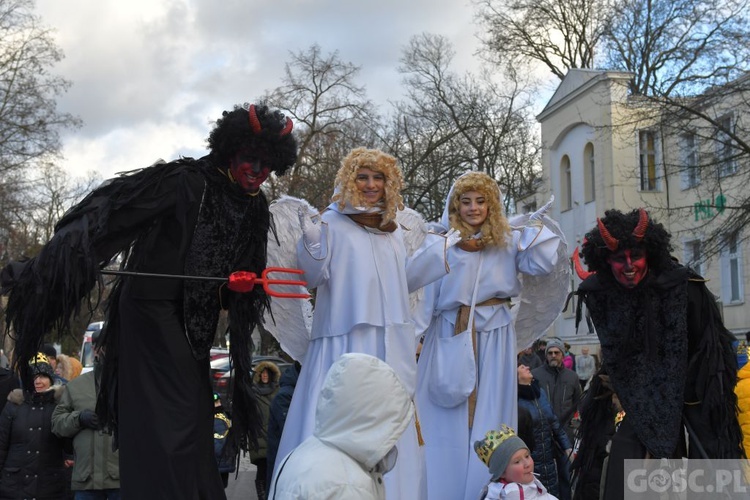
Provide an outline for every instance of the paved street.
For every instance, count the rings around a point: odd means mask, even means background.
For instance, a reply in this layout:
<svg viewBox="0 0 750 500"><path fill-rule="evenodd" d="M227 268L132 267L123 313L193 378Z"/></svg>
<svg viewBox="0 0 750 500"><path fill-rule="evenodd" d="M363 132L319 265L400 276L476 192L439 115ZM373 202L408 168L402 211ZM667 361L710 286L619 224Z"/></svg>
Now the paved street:
<svg viewBox="0 0 750 500"><path fill-rule="evenodd" d="M225 491L227 496L227 500L258 500L255 489L255 484L256 468L247 457L241 457L239 474L230 473L228 485Z"/></svg>

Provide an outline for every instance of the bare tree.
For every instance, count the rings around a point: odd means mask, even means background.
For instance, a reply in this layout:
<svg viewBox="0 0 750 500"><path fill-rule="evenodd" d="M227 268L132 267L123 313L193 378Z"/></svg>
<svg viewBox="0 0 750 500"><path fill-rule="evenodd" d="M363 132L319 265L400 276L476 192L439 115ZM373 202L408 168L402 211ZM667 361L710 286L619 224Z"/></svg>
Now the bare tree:
<svg viewBox="0 0 750 500"><path fill-rule="evenodd" d="M631 93L635 95L672 97L696 95L713 86L725 84L741 76L748 67L750 56L750 28L748 16L748 2L744 0L673 0L669 1L639 0L617 0L606 25L604 42L606 68L631 72L634 76L631 85Z"/></svg>
<svg viewBox="0 0 750 500"><path fill-rule="evenodd" d="M350 63L341 61L337 52L324 54L316 43L306 50L291 54L292 61L286 65L283 84L267 96L269 103L285 112L294 119L295 134L299 142L299 156L290 173L274 181L272 197L284 193L305 198L313 205L321 207L327 204L333 189L333 181L341 159L353 147L372 144L375 138L371 131L377 120L372 104L367 98L364 87L356 84L355 80L360 68Z"/></svg>
<svg viewBox="0 0 750 500"><path fill-rule="evenodd" d="M421 212L429 219L438 219L453 180L467 170L482 170L499 181L504 190L506 206L522 192L527 191L540 172L537 142L528 112L529 101L524 95L524 88L511 72L501 83L493 82L488 73L478 78L470 74L461 77L449 70L454 52L446 38L436 35L424 34L413 38L402 56L400 71L404 74L408 92L405 101L397 105L398 111L385 141L390 152L399 158L402 165L407 186L404 193L407 203Z"/></svg>
<svg viewBox="0 0 750 500"><path fill-rule="evenodd" d="M530 64L541 64L561 80L570 68L593 68L598 43L604 33L605 21L609 11L605 2L594 0L477 0L479 21L486 31L483 41L486 53L503 65Z"/></svg>
<svg viewBox="0 0 750 500"><path fill-rule="evenodd" d="M64 127L79 126L79 120L69 114L57 112L55 98L68 89L69 82L50 73L49 69L62 58L62 53L55 44L50 30L42 25L39 20L32 12L34 5L33 0L5 0L0 3L0 174L3 184L17 178L17 173L46 155L58 153L60 148L58 130Z"/></svg>
<svg viewBox="0 0 750 500"><path fill-rule="evenodd" d="M44 163L40 167L29 170L25 179L17 191L13 191L12 195L0 199L5 226L4 244L6 251L6 256L15 259L25 256L33 256L52 237L56 223L73 204L78 201L101 180L96 172L90 172L86 178L73 178L62 168L52 163Z"/></svg>

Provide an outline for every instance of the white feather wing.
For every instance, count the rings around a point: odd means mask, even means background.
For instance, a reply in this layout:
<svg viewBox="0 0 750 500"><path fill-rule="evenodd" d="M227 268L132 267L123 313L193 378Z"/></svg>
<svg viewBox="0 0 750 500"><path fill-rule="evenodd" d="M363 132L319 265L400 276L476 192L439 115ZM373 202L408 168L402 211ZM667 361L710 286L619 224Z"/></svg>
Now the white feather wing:
<svg viewBox="0 0 750 500"><path fill-rule="evenodd" d="M310 299L283 298L271 297L271 309L264 314L264 326L276 339L284 351L297 361L302 362L309 344L313 309ZM285 196L271 203L270 208L277 234L269 232L267 252L267 267L278 267L297 268L297 243L302 236L298 213L300 207L309 213L311 218L318 217L318 212L306 200ZM291 293L308 293L307 287L299 285L272 285L275 290ZM284 279L300 279L296 274L276 275L272 276Z"/></svg>
<svg viewBox="0 0 750 500"><path fill-rule="evenodd" d="M422 245L429 231L428 226L423 216L418 212L410 208L406 207L402 210L397 212L396 217L397 223L401 226L407 255L410 256ZM410 309L412 313L416 312L420 302L424 297L424 291L420 289L409 294Z"/></svg>
<svg viewBox="0 0 750 500"><path fill-rule="evenodd" d="M521 351L543 336L562 311L569 292L570 282L570 269L566 239L559 226L555 221L545 216L543 222L545 226L559 236L561 240L557 250L557 263L551 273L541 276L533 276L521 273L522 289L521 295L515 301L517 310L515 322L515 327L517 338L517 351ZM524 226L528 219L528 215L522 215L510 221L513 226Z"/></svg>

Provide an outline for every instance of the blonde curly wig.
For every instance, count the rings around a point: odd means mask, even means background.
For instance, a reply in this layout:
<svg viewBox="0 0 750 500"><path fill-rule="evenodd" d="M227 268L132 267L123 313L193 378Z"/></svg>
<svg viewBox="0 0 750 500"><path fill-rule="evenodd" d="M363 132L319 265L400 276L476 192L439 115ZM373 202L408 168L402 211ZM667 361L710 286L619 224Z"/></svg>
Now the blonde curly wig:
<svg viewBox="0 0 750 500"><path fill-rule="evenodd" d="M397 211L404 208L401 192L403 188L403 179L401 171L395 158L377 149L357 148L351 151L343 160L336 177L335 184L336 191L332 198L332 202L337 202L339 209L343 209L347 202L354 207L364 207L366 204L355 182L357 174L360 168L366 168L385 175L385 192L381 228L395 220Z"/></svg>
<svg viewBox="0 0 750 500"><path fill-rule="evenodd" d="M482 172L469 172L458 178L454 184L451 197L449 201L449 220L451 227L457 230L461 233L462 238L467 239L475 234L475 230L460 218L460 199L463 194L474 190L484 195L488 210L487 217L481 227L482 236L481 241L485 246L491 246L506 247L508 240L508 236L512 230L504 212L502 197L498 184L490 176Z"/></svg>

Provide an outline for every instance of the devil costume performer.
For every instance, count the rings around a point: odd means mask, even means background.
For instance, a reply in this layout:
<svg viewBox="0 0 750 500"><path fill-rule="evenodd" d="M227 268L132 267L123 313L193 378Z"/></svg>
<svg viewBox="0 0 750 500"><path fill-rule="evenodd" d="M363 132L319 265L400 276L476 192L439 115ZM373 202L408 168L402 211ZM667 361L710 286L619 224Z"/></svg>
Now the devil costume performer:
<svg viewBox="0 0 750 500"><path fill-rule="evenodd" d="M291 120L261 104L225 111L208 138L210 153L201 159L184 158L167 164L162 163L108 181L69 211L57 225L55 235L36 258L10 264L3 272L3 292L10 292L6 318L16 337L16 364L20 369L40 346L44 334L56 326L59 332L79 310L80 301L100 280L98 271L121 252L123 268L133 272L197 276L227 277L235 271L261 272L265 268L267 239L270 223L268 204L259 186L271 171L281 175L297 159ZM121 490L124 498L224 499L225 495L214 457L211 431L213 415L208 356L221 308L229 311L231 350L236 376L233 398L233 441L244 448L256 441L258 421L249 378L252 347L250 335L268 302L262 289L203 281L130 276L117 279L109 303L103 342L106 354L97 411L115 432L120 450Z"/></svg>
<svg viewBox="0 0 750 500"><path fill-rule="evenodd" d="M486 466L476 458L472 444L483 438L485 433L502 422L516 427L517 413L516 337L509 298L519 296L521 289L520 272L536 275L548 274L556 262L560 237L541 224L540 220L551 204L545 205L534 217L528 226L514 231L504 214L500 190L494 180L484 173L470 172L459 177L449 193L441 221L444 231L453 228L460 231L463 240L448 251L449 274L425 288L425 299L414 319L426 328L424 342L418 364L417 408L424 437L428 495L429 500L474 500L489 478ZM469 192L480 193L487 207L487 216L478 224L480 232L459 214L463 195ZM476 306L473 330L469 318L473 295ZM468 336L469 343L456 344L458 336Z"/></svg>
<svg viewBox="0 0 750 500"><path fill-rule="evenodd" d="M601 344L603 371L608 377L607 384L596 384L606 392L611 386L626 414L612 439L604 489L605 498L623 498L623 460L630 458L663 458L677 457L726 459L742 457L741 434L737 421L735 388L737 367L732 348L733 337L723 325L715 299L705 285L705 280L670 257L670 236L662 225L651 220L644 208L627 214L611 209L586 236L581 253L590 271L577 291L589 310ZM583 460L601 457L601 450L596 450L597 436L606 434L612 423L584 419L581 430L582 440L578 455ZM594 393L587 396L584 409L587 414L612 415L611 409L596 410L587 406L608 403L610 398ZM585 472L594 464L579 463L576 467ZM685 428L689 437L687 452L683 438ZM576 321L580 321L580 302ZM579 268L579 274L587 274Z"/></svg>

